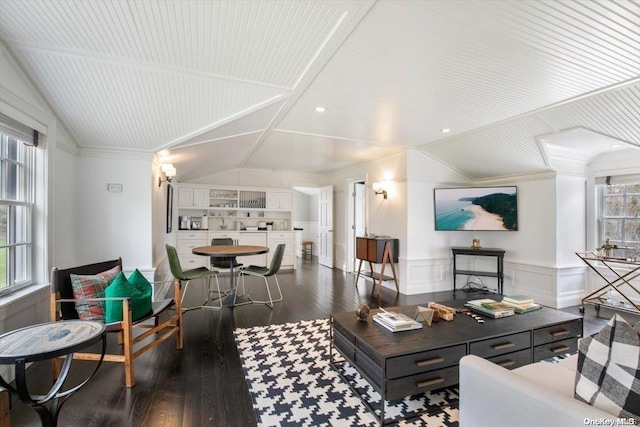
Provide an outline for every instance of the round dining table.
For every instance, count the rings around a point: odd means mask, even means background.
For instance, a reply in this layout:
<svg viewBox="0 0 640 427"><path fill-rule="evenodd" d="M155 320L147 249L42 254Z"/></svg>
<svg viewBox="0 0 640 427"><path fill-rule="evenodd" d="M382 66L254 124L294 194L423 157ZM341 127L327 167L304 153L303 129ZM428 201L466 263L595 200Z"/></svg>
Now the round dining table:
<svg viewBox="0 0 640 427"><path fill-rule="evenodd" d="M232 307L251 303L251 300L242 296L236 296L236 289L234 283L234 273L233 273L235 258L239 256L243 256L263 254L269 252L269 248L265 246L243 245L215 245L209 246L196 247L192 249L192 253L197 255L206 256L213 258L229 258L230 277L229 292L222 300L222 306L228 307Z"/></svg>

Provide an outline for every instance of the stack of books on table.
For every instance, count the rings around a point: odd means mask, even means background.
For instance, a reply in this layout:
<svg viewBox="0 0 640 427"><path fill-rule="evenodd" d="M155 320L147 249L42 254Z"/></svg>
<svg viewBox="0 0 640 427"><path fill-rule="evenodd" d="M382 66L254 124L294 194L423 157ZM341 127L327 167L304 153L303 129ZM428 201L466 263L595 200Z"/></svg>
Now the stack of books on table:
<svg viewBox="0 0 640 427"><path fill-rule="evenodd" d="M503 296L502 302L509 305L513 307L516 313L524 313L537 310L541 308L541 306L535 303L533 299L523 295L513 295L511 296Z"/></svg>
<svg viewBox="0 0 640 427"><path fill-rule="evenodd" d="M394 332L418 329L423 327L422 323L415 320L404 314L393 312L381 311L374 315L373 320L390 331Z"/></svg>
<svg viewBox="0 0 640 427"><path fill-rule="evenodd" d="M492 299L480 299L476 300L468 301L465 305L466 308L479 314L494 318L500 318L514 315L515 311L513 307L505 303L496 301Z"/></svg>

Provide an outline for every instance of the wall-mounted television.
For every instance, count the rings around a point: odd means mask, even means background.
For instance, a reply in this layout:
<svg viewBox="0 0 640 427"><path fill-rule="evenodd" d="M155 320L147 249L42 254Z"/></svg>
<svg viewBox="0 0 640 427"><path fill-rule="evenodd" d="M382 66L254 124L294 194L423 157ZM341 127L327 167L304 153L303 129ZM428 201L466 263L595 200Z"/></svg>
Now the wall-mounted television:
<svg viewBox="0 0 640 427"><path fill-rule="evenodd" d="M435 231L469 230L476 231L518 231L517 187L512 186L504 187L476 187L454 188L434 188Z"/></svg>

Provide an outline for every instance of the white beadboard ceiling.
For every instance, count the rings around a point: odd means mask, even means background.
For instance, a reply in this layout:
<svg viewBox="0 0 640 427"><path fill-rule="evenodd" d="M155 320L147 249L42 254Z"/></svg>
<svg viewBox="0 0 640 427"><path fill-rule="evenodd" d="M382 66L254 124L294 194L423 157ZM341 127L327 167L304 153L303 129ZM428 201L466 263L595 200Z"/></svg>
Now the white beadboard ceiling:
<svg viewBox="0 0 640 427"><path fill-rule="evenodd" d="M472 1L405 1L401 0L303 1L292 0L216 1L125 0L107 1L0 0L0 39L47 102L81 151L96 149L155 153L167 149L165 156L177 167L179 180L186 181L240 168L327 173L356 164L390 156L410 148L420 150L474 181L548 171L553 168L548 155L575 156L577 160L590 159L616 141L628 149L640 149L640 0L592 1ZM315 111L317 105L326 107L324 114Z"/></svg>

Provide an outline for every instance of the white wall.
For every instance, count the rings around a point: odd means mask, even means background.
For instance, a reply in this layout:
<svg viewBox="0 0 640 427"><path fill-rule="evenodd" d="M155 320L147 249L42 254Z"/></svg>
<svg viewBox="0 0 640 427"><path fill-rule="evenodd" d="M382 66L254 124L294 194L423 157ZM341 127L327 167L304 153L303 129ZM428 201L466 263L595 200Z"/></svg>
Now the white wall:
<svg viewBox="0 0 640 427"><path fill-rule="evenodd" d="M349 228L351 220L348 208L351 196L348 183L358 180L366 179L367 219L367 232L379 235L388 235L399 239L400 247L400 258L406 255L406 217L405 190L407 173L406 168L406 153L400 154L376 161L358 165L338 171L329 177L330 182L334 187L334 265L338 268L345 270L350 262L348 258L348 245L347 240L351 234ZM372 183L386 178L394 182L387 200L383 200L382 196L375 196L371 187ZM401 258L397 268L401 277L400 267L403 262ZM391 283L385 283L385 286L395 286Z"/></svg>
<svg viewBox="0 0 640 427"><path fill-rule="evenodd" d="M138 157L120 158L85 156L79 158L79 174L82 178L78 184L78 195L79 205L77 209L78 222L76 233L77 256L76 261L77 265L122 257L124 270L137 269L150 271L153 266L152 253L152 160L150 154ZM123 192L117 193L107 191L107 183L122 184Z"/></svg>
<svg viewBox="0 0 640 427"><path fill-rule="evenodd" d="M579 261L574 252L584 246L586 220L584 213L585 198L584 177L565 175L557 176L555 172L483 182L479 185L516 185L518 190L519 228L518 232L434 231L433 188L448 186L474 185L468 178L420 152L409 150L406 155L369 163L338 172L331 177L336 190L336 254L342 254L341 248L345 246L345 231L349 221L344 214L347 202L346 183L352 178L367 176L368 208L368 228L370 233L400 238L399 273L401 292L407 294L452 290L452 269L451 246L470 246L473 239L480 239L482 246L505 249L505 293L528 293L541 302L553 306L563 306L577 303L579 295L584 294ZM495 258L469 257L460 261L470 269L495 271ZM382 179L385 175L392 177L393 185L387 200L372 194L371 182ZM497 289L496 279L482 277L482 281L491 289ZM463 286L467 278L459 276L457 287ZM384 286L393 287L393 282L386 282Z"/></svg>
<svg viewBox="0 0 640 427"><path fill-rule="evenodd" d="M580 176L574 176L558 175L556 183L556 265L560 268L582 266L582 263L575 253L584 251L586 243L586 177Z"/></svg>
<svg viewBox="0 0 640 427"><path fill-rule="evenodd" d="M293 204L294 208L293 215L293 221L304 222L310 220L309 206L310 202L310 196L299 191L293 191Z"/></svg>
<svg viewBox="0 0 640 427"><path fill-rule="evenodd" d="M54 199L54 245L55 249L52 255L52 264L57 267L63 268L76 265L76 239L80 218L78 214L78 193L77 188L80 181L78 174L79 170L78 158L66 150L58 148L56 152L56 166L55 181L56 195Z"/></svg>
<svg viewBox="0 0 640 427"><path fill-rule="evenodd" d="M555 268L556 240L555 196L556 192L555 174L543 174L490 182L486 181L480 185L515 185L518 189L519 230L515 232L465 231L435 231L434 221L433 190L439 187L473 185L470 180L422 153L409 151L408 164L409 183L407 193L407 249L410 257L406 262L406 280L404 284L407 294L452 290L452 246L471 246L472 239L479 239L483 247L505 249L505 276L504 293L512 293L516 290L533 292L526 284L537 282L541 277L532 278L538 273L522 273L522 268L541 267L548 277L545 286L551 294L556 285L555 272L548 274L546 268ZM462 257L457 260L471 270L496 271L495 258ZM491 289L497 289L497 279L482 277L473 280L481 281ZM458 276L456 288L463 287L469 277Z"/></svg>

